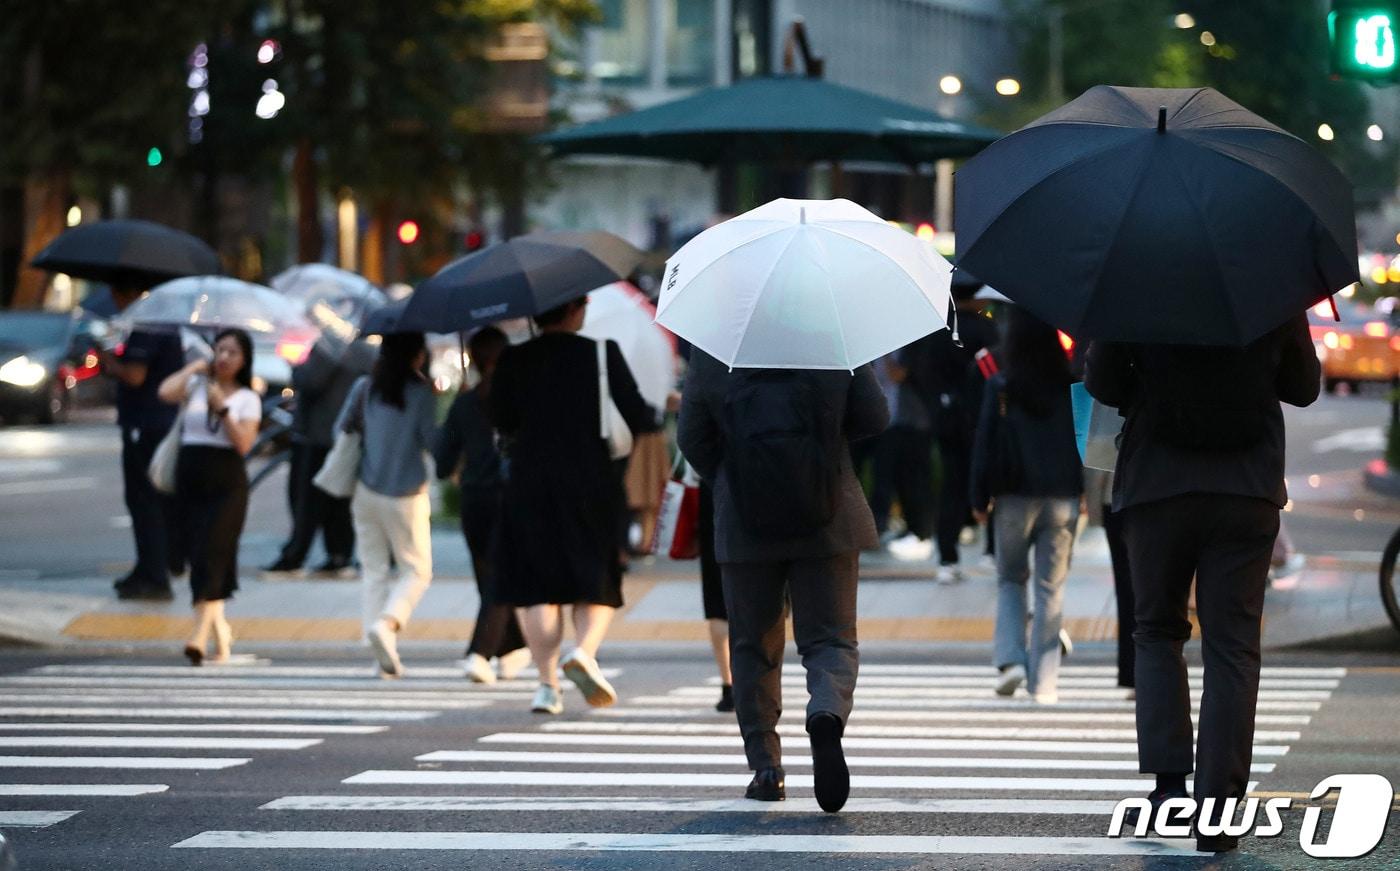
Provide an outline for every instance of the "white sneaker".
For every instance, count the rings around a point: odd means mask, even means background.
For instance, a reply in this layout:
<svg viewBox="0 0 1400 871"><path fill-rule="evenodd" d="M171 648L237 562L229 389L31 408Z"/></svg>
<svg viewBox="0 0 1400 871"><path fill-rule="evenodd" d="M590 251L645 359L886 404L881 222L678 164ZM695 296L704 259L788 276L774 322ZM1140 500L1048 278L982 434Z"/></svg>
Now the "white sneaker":
<svg viewBox="0 0 1400 871"><path fill-rule="evenodd" d="M520 648L497 658L497 677L502 680L511 680L517 677L522 670L531 663L531 655L528 648Z"/></svg>
<svg viewBox="0 0 1400 871"><path fill-rule="evenodd" d="M473 652L463 662L465 677L473 683L480 684L494 684L497 678L496 674L487 660L479 654Z"/></svg>
<svg viewBox="0 0 1400 871"><path fill-rule="evenodd" d="M579 688L588 704L595 707L607 707L617 702L617 695L615 690L602 674L595 660L584 651L576 648L560 662L561 668L566 676Z"/></svg>
<svg viewBox="0 0 1400 871"><path fill-rule="evenodd" d="M562 693L557 689L545 684L540 684L536 692L532 703L531 712L557 715L563 712Z"/></svg>
<svg viewBox="0 0 1400 871"><path fill-rule="evenodd" d="M1074 647L1073 642L1071 637L1066 629L1062 628L1059 632L1059 641L1061 650L1062 658L1066 658L1073 654Z"/></svg>
<svg viewBox="0 0 1400 871"><path fill-rule="evenodd" d="M403 673L403 668L397 652L396 643L396 633L385 620L378 620L366 635L366 639L372 649L380 668L381 674L386 677L400 677Z"/></svg>
<svg viewBox="0 0 1400 871"><path fill-rule="evenodd" d="M1038 704L1053 705L1058 703L1058 694L1055 692L1038 692L1033 694L1033 700Z"/></svg>
<svg viewBox="0 0 1400 871"><path fill-rule="evenodd" d="M933 543L929 540L922 539L911 533L888 543L888 549L892 556L902 561L922 561L930 559L933 553Z"/></svg>
<svg viewBox="0 0 1400 871"><path fill-rule="evenodd" d="M1025 680L1027 676L1025 668L1021 665L1017 664L1008 667L999 674L995 686L995 693L1002 696L1012 696Z"/></svg>
<svg viewBox="0 0 1400 871"><path fill-rule="evenodd" d="M935 582L942 585L950 585L962 582L964 580L964 576L960 569L954 565L943 565L936 570L934 578Z"/></svg>

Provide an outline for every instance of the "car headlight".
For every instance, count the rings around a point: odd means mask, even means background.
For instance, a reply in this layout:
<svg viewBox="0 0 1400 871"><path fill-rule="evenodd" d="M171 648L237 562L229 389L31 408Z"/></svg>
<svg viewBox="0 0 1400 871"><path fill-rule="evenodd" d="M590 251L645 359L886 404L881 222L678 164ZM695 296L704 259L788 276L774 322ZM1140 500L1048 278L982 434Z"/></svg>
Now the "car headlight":
<svg viewBox="0 0 1400 871"><path fill-rule="evenodd" d="M48 375L48 371L44 365L22 355L12 359L0 366L0 381L24 388L31 388L40 384Z"/></svg>

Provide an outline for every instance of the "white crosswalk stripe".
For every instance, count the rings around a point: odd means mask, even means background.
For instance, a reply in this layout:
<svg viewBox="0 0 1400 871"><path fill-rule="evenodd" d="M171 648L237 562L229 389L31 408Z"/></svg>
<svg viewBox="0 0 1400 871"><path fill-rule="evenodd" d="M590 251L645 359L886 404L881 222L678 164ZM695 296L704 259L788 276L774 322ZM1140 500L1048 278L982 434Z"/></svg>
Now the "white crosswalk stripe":
<svg viewBox="0 0 1400 871"><path fill-rule="evenodd" d="M732 714L714 713L714 681L630 699L612 708L586 710L579 719L552 720L483 734L469 745L436 749L403 760L398 768L374 768L349 775L334 794L286 795L262 806L279 814L251 830L201 832L174 847L222 850L347 850L516 851L544 855L576 852L889 854L1020 856L1195 856L1193 840L1106 839L1107 818L1120 797L1146 795L1153 780L1139 773L1133 705L1114 685L1113 667L1070 666L1058 706L990 698L987 667L876 664L862 668L863 687L843 740L853 775L841 833L776 831L762 817L818 815L800 705L780 721L778 733L792 745L784 756L788 801L772 803L739 799L750 777ZM1346 677L1345 669L1266 669L1251 777L1267 778ZM410 831L389 830L376 815L406 811L489 814L474 825L471 817L454 817ZM966 815L951 835L920 825L913 834L889 834L889 823L866 823L866 814L934 819ZM990 814L1024 819L1018 836L978 836L976 820ZM730 814L725 833L686 832L686 815ZM291 812L335 812L344 829L298 828ZM541 830L538 813L562 812L597 824ZM799 678L801 669L788 665L784 675ZM1199 671L1190 680L1198 695Z"/></svg>
<svg viewBox="0 0 1400 871"><path fill-rule="evenodd" d="M504 703L523 709L534 685L526 676L487 687L470 685L458 667L413 668L403 680L380 681L369 666L278 666L259 660L237 668L219 669L153 665L71 664L41 666L22 673L0 676L0 755L0 787L0 796L20 800L73 796L96 800L180 792L182 779L246 766L261 754L298 753L353 736L375 736L398 724L424 722L448 712L473 711ZM55 826L82 811L27 807L0 808L0 826ZM32 775L60 779L53 771L82 770L107 783L44 784L24 782ZM125 782L138 773L173 778L168 784Z"/></svg>

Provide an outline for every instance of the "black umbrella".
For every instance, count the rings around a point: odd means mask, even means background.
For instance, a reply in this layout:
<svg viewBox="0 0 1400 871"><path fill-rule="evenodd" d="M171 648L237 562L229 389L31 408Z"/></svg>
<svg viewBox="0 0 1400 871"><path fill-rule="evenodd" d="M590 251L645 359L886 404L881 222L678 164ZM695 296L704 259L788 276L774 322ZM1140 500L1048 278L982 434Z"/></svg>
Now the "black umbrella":
<svg viewBox="0 0 1400 871"><path fill-rule="evenodd" d="M398 324L399 329L432 332L458 332L501 320L535 315L587 294L591 290L628 276L641 261L643 254L621 238L606 232L555 231L523 235L452 262L417 288Z"/></svg>
<svg viewBox="0 0 1400 871"><path fill-rule="evenodd" d="M960 170L956 179L956 229L960 265L1042 318L1076 336L1124 341L1243 345L1359 278L1351 186L1339 171L1310 146L1210 89L1147 89L1100 86L989 147Z"/></svg>
<svg viewBox="0 0 1400 871"><path fill-rule="evenodd" d="M221 271L219 257L213 249L194 236L163 225L147 221L122 219L102 221L78 226L63 233L40 252L30 264L37 268L121 286L146 288L179 277L216 274Z"/></svg>
<svg viewBox="0 0 1400 871"><path fill-rule="evenodd" d="M384 335L401 331L399 324L408 305L410 297L370 309L363 317L360 332L364 335Z"/></svg>

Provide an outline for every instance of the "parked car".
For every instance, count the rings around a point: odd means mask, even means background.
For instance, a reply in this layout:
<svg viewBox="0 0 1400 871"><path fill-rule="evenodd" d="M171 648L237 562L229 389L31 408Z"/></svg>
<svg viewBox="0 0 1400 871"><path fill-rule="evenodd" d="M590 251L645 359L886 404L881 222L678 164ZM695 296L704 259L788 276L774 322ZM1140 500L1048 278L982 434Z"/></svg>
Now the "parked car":
<svg viewBox="0 0 1400 871"><path fill-rule="evenodd" d="M1346 384L1354 391L1364 382L1387 383L1400 372L1400 337L1387 315L1364 306L1338 302L1339 322L1334 319L1330 303L1324 302L1309 311L1310 332L1322 366L1325 391L1334 393L1340 384Z"/></svg>
<svg viewBox="0 0 1400 871"><path fill-rule="evenodd" d="M106 394L101 383L94 332L100 321L90 314L80 312L0 311L0 416L9 421L25 417L47 424L63 421L77 394L95 398Z"/></svg>

